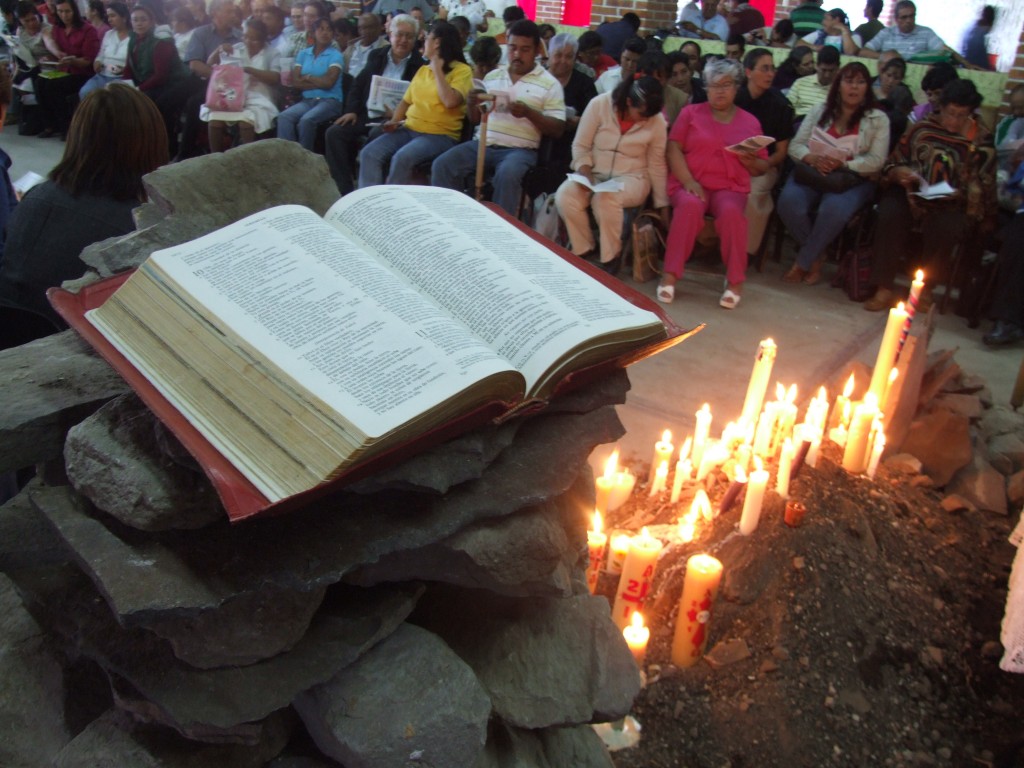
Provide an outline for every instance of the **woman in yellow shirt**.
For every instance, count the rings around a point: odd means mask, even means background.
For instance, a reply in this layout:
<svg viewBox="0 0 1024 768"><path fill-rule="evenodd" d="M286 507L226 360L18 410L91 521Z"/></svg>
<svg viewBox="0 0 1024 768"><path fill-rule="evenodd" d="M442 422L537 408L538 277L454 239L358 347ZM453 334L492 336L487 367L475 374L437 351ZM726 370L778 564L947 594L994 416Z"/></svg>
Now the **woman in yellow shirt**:
<svg viewBox="0 0 1024 768"><path fill-rule="evenodd" d="M423 54L428 63L421 67L410 83L392 118L380 126L382 133L366 145L360 154L359 188L381 184L407 184L412 183L414 168L435 158L459 142L466 110L466 96L472 85L472 69L466 64L462 53L460 36L454 26L446 22L436 22L426 40Z"/></svg>

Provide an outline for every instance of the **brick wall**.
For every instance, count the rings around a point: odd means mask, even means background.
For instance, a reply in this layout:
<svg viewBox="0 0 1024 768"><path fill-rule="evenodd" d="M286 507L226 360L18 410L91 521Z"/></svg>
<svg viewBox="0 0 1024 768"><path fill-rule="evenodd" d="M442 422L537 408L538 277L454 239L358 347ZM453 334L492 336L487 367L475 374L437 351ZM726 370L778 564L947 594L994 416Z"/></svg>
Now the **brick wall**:
<svg viewBox="0 0 1024 768"><path fill-rule="evenodd" d="M642 19L641 35L652 33L658 29L673 26L677 13L675 0L622 0L618 3L611 0L593 0L591 11L591 26L595 27L605 20L614 21L620 19L622 15L628 11L634 11ZM564 0L537 0L537 22L560 23L562 16Z"/></svg>

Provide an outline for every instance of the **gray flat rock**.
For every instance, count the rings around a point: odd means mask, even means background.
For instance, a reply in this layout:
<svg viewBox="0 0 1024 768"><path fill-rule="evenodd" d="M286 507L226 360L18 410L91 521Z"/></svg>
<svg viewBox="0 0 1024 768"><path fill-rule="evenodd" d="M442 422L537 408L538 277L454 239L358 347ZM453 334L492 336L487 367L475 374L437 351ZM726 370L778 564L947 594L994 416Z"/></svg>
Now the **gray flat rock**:
<svg viewBox="0 0 1024 768"><path fill-rule="evenodd" d="M522 425L516 440L499 456L480 479L460 485L442 498L408 493L379 494L371 498L348 493L296 513L232 527L226 521L197 532L178 532L172 536L143 538L92 517L69 488L45 488L32 495L33 502L55 527L124 624L135 625L169 617L168 613L191 617L240 594L270 586L303 592L338 582L348 571L390 553L418 548L440 541L475 522L500 517L547 501L569 490L594 446L617 439L623 430L612 406L581 414L535 417Z"/></svg>
<svg viewBox="0 0 1024 768"><path fill-rule="evenodd" d="M614 763L603 742L590 725L555 727L533 730L516 728L494 718L491 724L489 739L484 752L472 768L574 768L614 768Z"/></svg>
<svg viewBox="0 0 1024 768"><path fill-rule="evenodd" d="M69 562L70 553L63 541L33 505L30 500L30 494L41 486L38 479L32 479L19 494L0 507L0 572L10 573L26 569L34 569Z"/></svg>
<svg viewBox="0 0 1024 768"><path fill-rule="evenodd" d="M432 586L412 621L439 635L470 665L491 697L495 714L510 724L525 728L538 728L618 719L628 713L640 688L639 672L620 631L611 620L607 600L587 594L568 598L505 598L485 592Z"/></svg>
<svg viewBox="0 0 1024 768"><path fill-rule="evenodd" d="M930 477L938 487L945 486L959 469L970 462L973 452L970 434L969 419L964 415L945 410L939 409L918 417L911 425L909 432L900 449L904 453L909 453L921 461L924 473Z"/></svg>
<svg viewBox="0 0 1024 768"><path fill-rule="evenodd" d="M968 500L978 509L1004 515L1008 514L1005 477L979 456L975 455L971 462L957 473L947 490Z"/></svg>
<svg viewBox="0 0 1024 768"><path fill-rule="evenodd" d="M471 669L436 635L409 624L403 624L392 635L329 681L313 688L296 699L295 706L321 751L350 768L400 768L420 762L433 768L465 768L474 762L484 747L491 708L490 700Z"/></svg>
<svg viewBox="0 0 1024 768"><path fill-rule="evenodd" d="M0 352L0 404L0 472L28 466L61 456L67 430L87 416L108 400L126 392L128 388L124 381L71 330Z"/></svg>

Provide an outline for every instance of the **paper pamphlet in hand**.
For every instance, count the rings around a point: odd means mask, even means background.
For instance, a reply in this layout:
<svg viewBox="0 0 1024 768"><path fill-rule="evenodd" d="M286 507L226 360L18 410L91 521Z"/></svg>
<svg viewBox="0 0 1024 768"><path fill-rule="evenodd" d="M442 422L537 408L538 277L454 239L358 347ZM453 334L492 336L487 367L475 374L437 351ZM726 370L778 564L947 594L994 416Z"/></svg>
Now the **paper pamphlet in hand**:
<svg viewBox="0 0 1024 768"><path fill-rule="evenodd" d="M920 187L914 194L925 199L936 199L949 196L953 194L957 191L945 180L930 185L922 180Z"/></svg>
<svg viewBox="0 0 1024 768"><path fill-rule="evenodd" d="M624 186L623 182L612 179L607 180L593 185L587 178L587 177L577 173L570 173L567 177L568 179L584 186L596 193L603 192L618 192L623 190Z"/></svg>
<svg viewBox="0 0 1024 768"><path fill-rule="evenodd" d="M856 135L839 138L832 137L824 130L819 127L815 127L811 135L808 146L811 153L827 156L843 162L855 156L856 152L858 139Z"/></svg>
<svg viewBox="0 0 1024 768"><path fill-rule="evenodd" d="M35 186L45 181L44 177L30 170L11 184L19 198Z"/></svg>
<svg viewBox="0 0 1024 768"><path fill-rule="evenodd" d="M730 146L726 148L729 151L739 153L755 153L759 150L775 142L775 139L769 136L762 135L758 135L749 138L739 143Z"/></svg>
<svg viewBox="0 0 1024 768"><path fill-rule="evenodd" d="M404 80L384 77L380 75L373 75L371 82L369 94L367 101L367 109L372 112L383 112L387 110L394 111L404 96L409 83Z"/></svg>

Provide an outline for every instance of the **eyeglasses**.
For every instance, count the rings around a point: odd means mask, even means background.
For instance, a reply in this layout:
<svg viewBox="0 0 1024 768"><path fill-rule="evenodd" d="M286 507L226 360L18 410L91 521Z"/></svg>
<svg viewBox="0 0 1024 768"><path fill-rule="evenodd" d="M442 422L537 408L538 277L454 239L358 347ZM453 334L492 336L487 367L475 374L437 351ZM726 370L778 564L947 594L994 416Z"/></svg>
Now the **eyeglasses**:
<svg viewBox="0 0 1024 768"><path fill-rule="evenodd" d="M736 83L733 81L730 81L722 83L711 84L707 86L707 90L717 90L715 91L727 90L736 87Z"/></svg>

